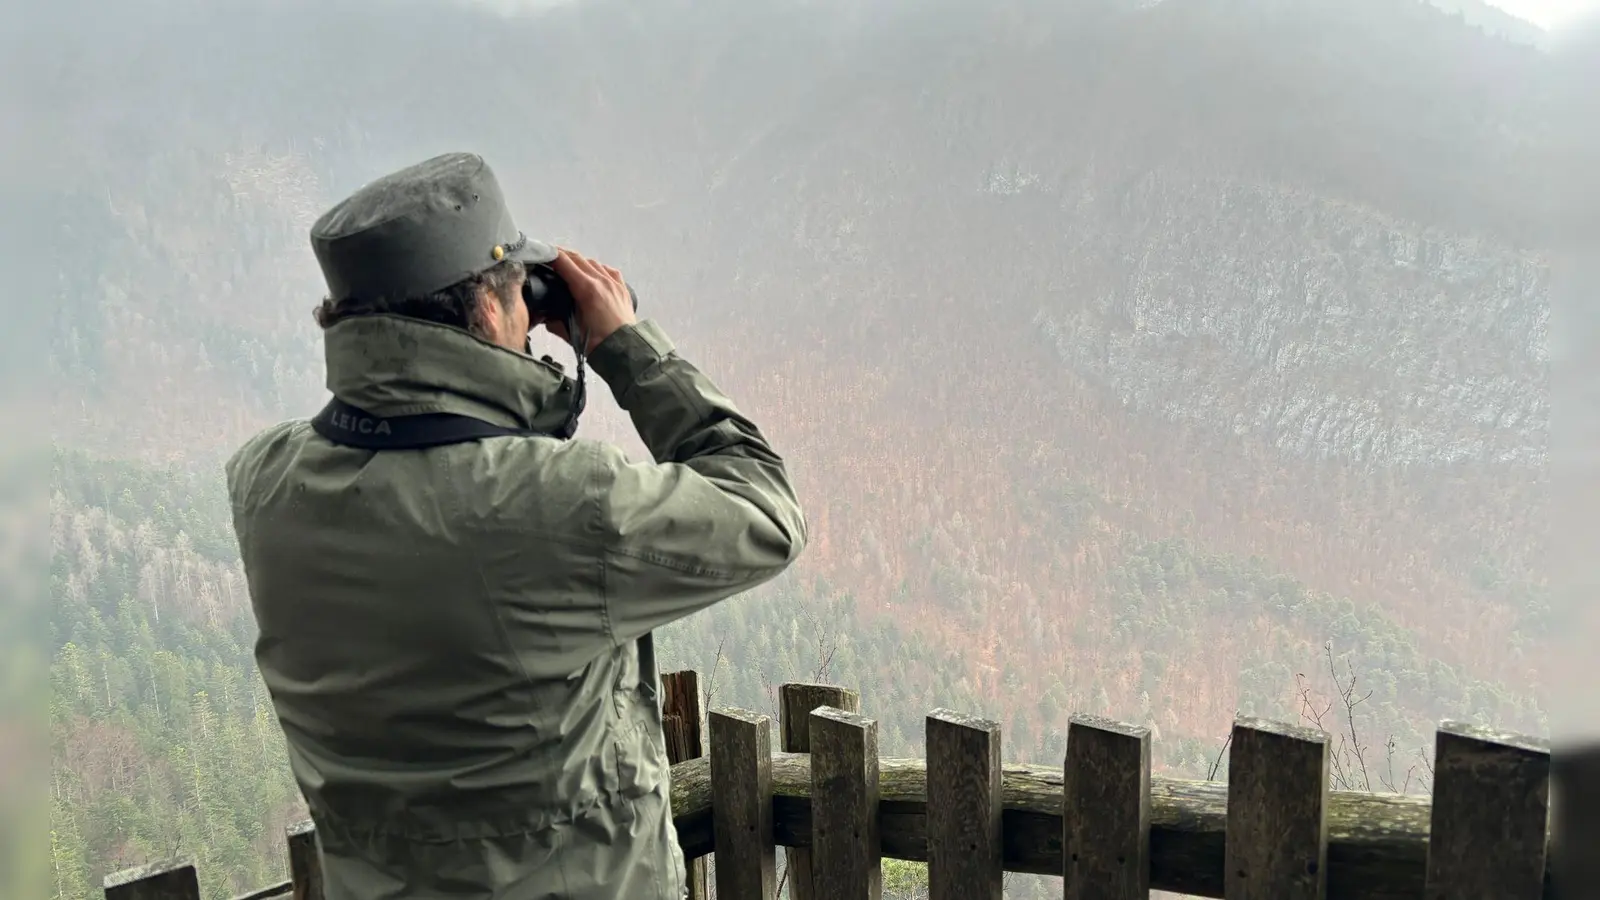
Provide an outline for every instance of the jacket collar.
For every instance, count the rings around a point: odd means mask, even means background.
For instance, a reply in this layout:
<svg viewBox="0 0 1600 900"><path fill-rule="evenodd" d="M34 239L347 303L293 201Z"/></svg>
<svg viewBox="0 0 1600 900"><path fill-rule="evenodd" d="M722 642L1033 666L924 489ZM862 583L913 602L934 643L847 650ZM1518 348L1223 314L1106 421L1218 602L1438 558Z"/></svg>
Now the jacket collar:
<svg viewBox="0 0 1600 900"><path fill-rule="evenodd" d="M450 413L469 416L504 426L552 433L565 423L574 395L574 385L554 363L502 348L457 328L390 314L376 314L349 318L324 331L327 389L345 402L378 416L388 417L426 413Z"/></svg>

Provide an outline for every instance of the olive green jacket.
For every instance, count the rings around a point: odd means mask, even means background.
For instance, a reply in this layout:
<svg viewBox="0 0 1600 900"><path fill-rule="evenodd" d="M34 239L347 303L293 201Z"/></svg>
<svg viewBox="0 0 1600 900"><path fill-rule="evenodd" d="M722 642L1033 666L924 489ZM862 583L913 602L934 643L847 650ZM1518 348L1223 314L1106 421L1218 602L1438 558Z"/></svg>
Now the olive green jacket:
<svg viewBox="0 0 1600 900"><path fill-rule="evenodd" d="M259 632L255 655L284 731L292 767L318 830L328 900L679 900L685 877L668 802L669 780L653 657L640 662L637 638L779 575L803 550L807 528L784 463L754 425L648 321L618 331L597 347L589 362L631 417L656 462L630 463L618 448L592 440L505 436L421 450L368 451L329 443L302 420L272 426L246 443L226 464L234 521ZM343 400L380 416L446 411L533 430L560 426L571 384L553 364L490 345L460 330L392 316L347 319L325 332L328 388Z"/></svg>

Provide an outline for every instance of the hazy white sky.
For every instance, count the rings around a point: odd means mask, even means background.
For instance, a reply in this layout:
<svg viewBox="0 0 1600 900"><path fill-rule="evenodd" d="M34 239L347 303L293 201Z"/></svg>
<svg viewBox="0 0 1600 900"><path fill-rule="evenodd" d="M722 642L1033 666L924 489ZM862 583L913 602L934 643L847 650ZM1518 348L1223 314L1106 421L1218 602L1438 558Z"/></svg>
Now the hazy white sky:
<svg viewBox="0 0 1600 900"><path fill-rule="evenodd" d="M1512 14L1548 29L1564 24L1583 12L1595 10L1600 7L1600 0L1490 0L1488 1Z"/></svg>
<svg viewBox="0 0 1600 900"><path fill-rule="evenodd" d="M1600 0L1485 0L1490 3L1510 13L1547 29L1552 29L1567 23L1582 13L1589 12L1600 14ZM498 8L507 13L535 11L573 1L569 0L468 0L480 4Z"/></svg>

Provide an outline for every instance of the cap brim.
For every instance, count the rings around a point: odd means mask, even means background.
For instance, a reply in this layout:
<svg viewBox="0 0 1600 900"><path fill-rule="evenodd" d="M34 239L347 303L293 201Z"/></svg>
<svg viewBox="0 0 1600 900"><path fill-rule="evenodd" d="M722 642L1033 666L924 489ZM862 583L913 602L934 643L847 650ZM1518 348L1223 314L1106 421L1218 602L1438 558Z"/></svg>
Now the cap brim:
<svg viewBox="0 0 1600 900"><path fill-rule="evenodd" d="M510 257L526 265L536 265L549 264L558 258L559 253L554 247L543 242L529 238L524 241L523 245L512 252Z"/></svg>

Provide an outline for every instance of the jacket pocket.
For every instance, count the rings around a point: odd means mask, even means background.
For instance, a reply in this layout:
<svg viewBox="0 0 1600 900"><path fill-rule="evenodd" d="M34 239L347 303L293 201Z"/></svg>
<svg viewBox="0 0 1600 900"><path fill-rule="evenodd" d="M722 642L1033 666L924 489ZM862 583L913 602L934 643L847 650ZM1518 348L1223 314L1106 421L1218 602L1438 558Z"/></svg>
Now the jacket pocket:
<svg viewBox="0 0 1600 900"><path fill-rule="evenodd" d="M647 710L653 701L646 699L643 692L635 687L627 704L628 712L616 725L615 739L621 795L630 799L641 797L653 791L667 779L668 766L658 717L650 716Z"/></svg>
<svg viewBox="0 0 1600 900"><path fill-rule="evenodd" d="M613 691L613 736L618 765L620 796L636 799L650 793L666 780L669 767L666 760L659 701L653 685L642 678L635 649L631 645L618 651L622 657Z"/></svg>

